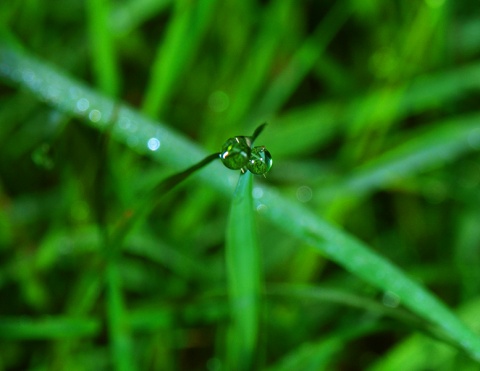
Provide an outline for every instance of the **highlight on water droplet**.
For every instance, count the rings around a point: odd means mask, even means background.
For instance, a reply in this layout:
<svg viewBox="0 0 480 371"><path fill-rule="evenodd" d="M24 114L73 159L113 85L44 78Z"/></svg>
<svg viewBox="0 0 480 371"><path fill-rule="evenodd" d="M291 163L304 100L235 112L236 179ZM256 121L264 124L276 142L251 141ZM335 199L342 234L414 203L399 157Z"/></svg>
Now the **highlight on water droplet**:
<svg viewBox="0 0 480 371"><path fill-rule="evenodd" d="M88 116L91 121L95 123L99 122L101 119L102 115L100 111L95 109L91 111L90 110L89 116Z"/></svg>
<svg viewBox="0 0 480 371"><path fill-rule="evenodd" d="M157 151L160 147L161 144L159 139L154 137L153 137L148 140L147 145L149 149L149 150L153 151Z"/></svg>
<svg viewBox="0 0 480 371"><path fill-rule="evenodd" d="M78 100L76 104L76 107L78 111L84 112L89 109L90 104L87 98L82 98Z"/></svg>

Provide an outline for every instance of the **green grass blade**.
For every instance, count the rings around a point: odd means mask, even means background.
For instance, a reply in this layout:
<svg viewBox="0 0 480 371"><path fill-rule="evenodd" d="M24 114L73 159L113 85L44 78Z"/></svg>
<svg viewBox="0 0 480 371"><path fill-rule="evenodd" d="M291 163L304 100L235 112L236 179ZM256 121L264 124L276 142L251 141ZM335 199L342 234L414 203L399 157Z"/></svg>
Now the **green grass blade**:
<svg viewBox="0 0 480 371"><path fill-rule="evenodd" d="M248 63L241 69L237 72L242 74L237 80L235 85L231 90L233 94L232 103L228 111L226 121L230 123L239 123L245 120L245 116L249 114L252 107L256 106L259 94L274 69L277 62L276 57L277 50L282 47L281 42L283 33L285 29L281 24L290 22L289 17L291 13L294 2L290 1L275 0L271 2L262 10L261 15L262 19L258 33L254 39L255 40L244 53L248 56ZM254 120L258 119L256 116Z"/></svg>
<svg viewBox="0 0 480 371"><path fill-rule="evenodd" d="M124 371L135 370L133 359L132 346L129 330L127 323L127 315L124 304L118 260L111 256L106 267L107 301L108 328L111 341L112 354L114 361L115 369L119 371Z"/></svg>
<svg viewBox="0 0 480 371"><path fill-rule="evenodd" d="M116 37L125 35L132 31L141 25L142 23L156 15L172 4L172 0L130 0L116 4L112 9L109 20L110 29Z"/></svg>
<svg viewBox="0 0 480 371"><path fill-rule="evenodd" d="M412 174L416 174L429 167L452 161L460 155L476 149L480 146L480 114L472 114L471 115L441 122L434 125L429 129L413 133L399 145L359 167L343 181L342 186L335 184L333 192L345 199L348 195L358 198L383 186L393 184L397 181Z"/></svg>
<svg viewBox="0 0 480 371"><path fill-rule="evenodd" d="M156 56L152 67L150 79L144 99L142 110L146 114L152 117L157 117L166 107L174 89L175 89L175 84L181 76L198 47L205 28L210 18L213 2L213 0L203 0L198 2L182 1L175 2L175 11L166 33L165 40L159 44Z"/></svg>
<svg viewBox="0 0 480 371"><path fill-rule="evenodd" d="M374 253L364 244L340 229L330 224L296 201L290 201L270 187L259 187L263 197L256 198L258 208L268 220L290 234L308 243L349 271L380 289L394 292L400 299L402 304L424 319L439 327L462 349L476 360L480 362L480 338L459 320L450 310L428 291L382 257ZM5 80L18 84L57 109L84 118L85 122L97 129L104 130L113 111L114 102L48 66L4 43L0 42L0 74ZM179 170L192 164L205 157L206 152L166 127L147 119L128 107L121 105L118 124L112 130L112 136L140 153L147 153L156 160ZM225 195L231 194L230 173L219 164L212 164L202 169L197 178ZM148 142L153 136L162 142L158 151L148 150ZM85 103L84 99L90 103L86 110L79 110L79 102ZM410 168L413 174L422 169ZM465 141L464 146L473 150Z"/></svg>
<svg viewBox="0 0 480 371"><path fill-rule="evenodd" d="M38 319L11 317L0 317L0 339L63 339L70 338L91 337L100 333L101 329L101 324L99 320L93 319L69 317L61 317Z"/></svg>
<svg viewBox="0 0 480 371"><path fill-rule="evenodd" d="M339 30L349 16L351 11L348 3L338 1L321 22L311 37L307 39L295 54L287 67L273 83L262 99L259 106L259 114L271 113L279 110L285 103L308 73L314 66L317 60L322 54L335 35Z"/></svg>
<svg viewBox="0 0 480 371"><path fill-rule="evenodd" d="M228 222L226 241L226 261L228 284L228 290L231 308L231 324L229 329L227 350L229 370L251 370L254 363L258 339L259 312L260 267L259 251L256 233L253 207L252 188L253 176L248 172L240 176L240 178L233 199Z"/></svg>
<svg viewBox="0 0 480 371"><path fill-rule="evenodd" d="M480 337L475 334L468 328L441 302L437 298L391 263L379 255L373 252L364 244L321 218L297 203L287 200L273 190L264 190L262 198L257 201L263 215L271 221L282 228L289 225L289 233L314 247L344 268L378 288L395 293L400 298L401 303L421 317L436 326L457 344L478 361L480 361Z"/></svg>
<svg viewBox="0 0 480 371"><path fill-rule="evenodd" d="M109 27L108 17L110 1L102 0L88 0L86 4L91 50L91 61L95 78L100 90L112 97L117 96L120 88L120 82L114 44L113 35Z"/></svg>

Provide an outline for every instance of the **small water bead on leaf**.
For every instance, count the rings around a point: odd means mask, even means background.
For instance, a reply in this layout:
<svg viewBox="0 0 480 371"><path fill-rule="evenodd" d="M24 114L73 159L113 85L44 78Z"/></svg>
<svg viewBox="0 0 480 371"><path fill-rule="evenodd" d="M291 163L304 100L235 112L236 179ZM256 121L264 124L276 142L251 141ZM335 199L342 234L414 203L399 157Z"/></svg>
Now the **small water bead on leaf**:
<svg viewBox="0 0 480 371"><path fill-rule="evenodd" d="M240 136L228 139L222 146L222 151L220 157L223 163L226 167L234 170L238 170L244 168L247 164L249 160L251 152L251 142L250 137Z"/></svg>
<svg viewBox="0 0 480 371"><path fill-rule="evenodd" d="M254 174L258 175L262 175L267 173L271 169L273 162L272 157L269 151L263 146L256 146L251 151L250 158L246 166L248 170Z"/></svg>

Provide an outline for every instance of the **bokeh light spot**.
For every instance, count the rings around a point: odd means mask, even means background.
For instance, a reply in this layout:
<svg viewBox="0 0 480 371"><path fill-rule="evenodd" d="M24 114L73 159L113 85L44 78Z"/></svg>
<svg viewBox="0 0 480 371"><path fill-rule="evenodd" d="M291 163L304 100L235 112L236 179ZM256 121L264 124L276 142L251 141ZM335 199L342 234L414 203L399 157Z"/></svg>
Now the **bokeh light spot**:
<svg viewBox="0 0 480 371"><path fill-rule="evenodd" d="M78 100L76 106L79 111L84 112L89 109L90 104L87 98L82 98Z"/></svg>
<svg viewBox="0 0 480 371"><path fill-rule="evenodd" d="M148 148L152 151L157 151L160 147L160 142L158 138L153 137L149 139L147 143Z"/></svg>
<svg viewBox="0 0 480 371"><path fill-rule="evenodd" d="M305 202L311 201L310 200L312 199L313 193L311 188L307 186L301 186L297 189L296 196L299 201L306 203Z"/></svg>
<svg viewBox="0 0 480 371"><path fill-rule="evenodd" d="M225 92L221 91L216 91L209 95L208 104L211 110L218 113L225 111L228 108L229 104L229 98L227 94Z"/></svg>
<svg viewBox="0 0 480 371"><path fill-rule="evenodd" d="M89 114L89 119L93 122L95 123L100 121L102 116L101 112L99 110L93 109Z"/></svg>

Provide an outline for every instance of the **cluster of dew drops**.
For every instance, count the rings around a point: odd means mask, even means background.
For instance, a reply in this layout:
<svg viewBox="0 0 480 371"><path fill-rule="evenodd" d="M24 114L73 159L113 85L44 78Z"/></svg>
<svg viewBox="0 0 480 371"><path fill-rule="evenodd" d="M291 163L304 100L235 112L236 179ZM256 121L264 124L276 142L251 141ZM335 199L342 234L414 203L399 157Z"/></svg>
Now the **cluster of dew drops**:
<svg viewBox="0 0 480 371"><path fill-rule="evenodd" d="M263 146L256 146L252 148L254 138L246 136L235 136L237 137L230 138L223 144L220 156L222 162L227 168L244 172L247 170L256 175L264 175L271 169L273 162L270 152Z"/></svg>

